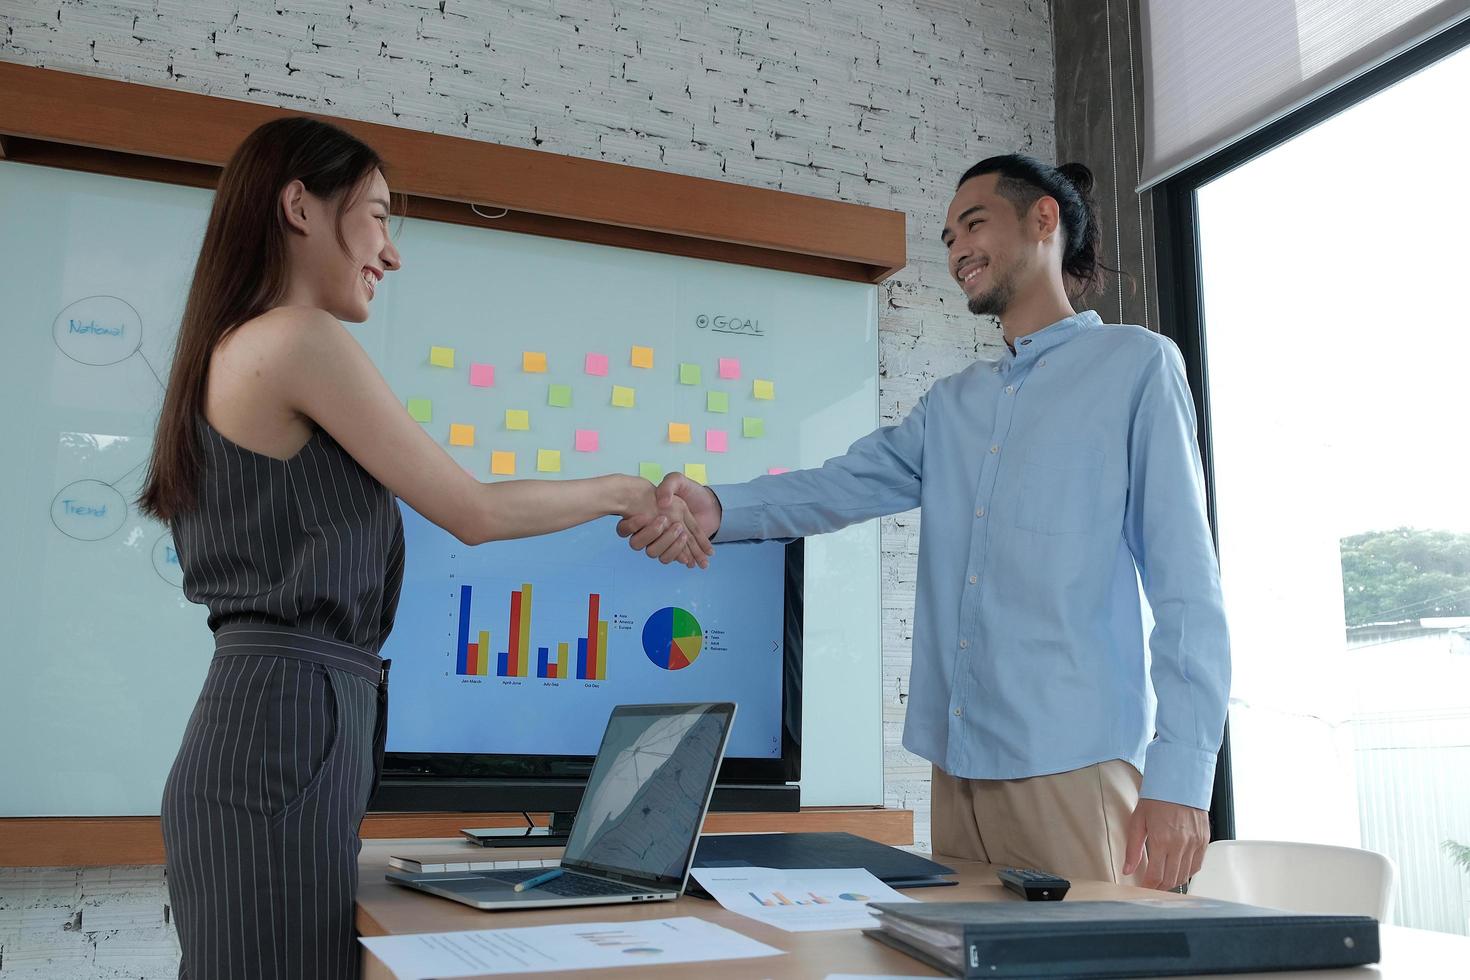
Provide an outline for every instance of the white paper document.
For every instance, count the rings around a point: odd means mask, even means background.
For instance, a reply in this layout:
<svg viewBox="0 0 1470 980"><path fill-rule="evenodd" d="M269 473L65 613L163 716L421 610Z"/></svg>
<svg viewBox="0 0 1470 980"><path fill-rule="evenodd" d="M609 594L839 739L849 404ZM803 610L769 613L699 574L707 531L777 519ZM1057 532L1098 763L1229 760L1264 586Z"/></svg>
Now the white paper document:
<svg viewBox="0 0 1470 980"><path fill-rule="evenodd" d="M734 959L776 955L784 952L694 916L640 921L589 923L363 938L359 940L400 980L606 968Z"/></svg>
<svg viewBox="0 0 1470 980"><path fill-rule="evenodd" d="M692 873L702 886L726 909L791 932L869 928L875 925L874 918L867 906L869 902L909 902L914 900L890 888L865 869L828 869L794 870L742 867L738 868L695 868Z"/></svg>

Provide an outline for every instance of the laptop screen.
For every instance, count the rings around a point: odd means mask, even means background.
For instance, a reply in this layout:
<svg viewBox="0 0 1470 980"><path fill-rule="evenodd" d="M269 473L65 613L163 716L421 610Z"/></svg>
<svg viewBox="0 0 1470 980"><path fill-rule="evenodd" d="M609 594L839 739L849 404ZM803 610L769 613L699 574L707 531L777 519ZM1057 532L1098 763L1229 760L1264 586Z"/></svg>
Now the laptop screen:
<svg viewBox="0 0 1470 980"><path fill-rule="evenodd" d="M565 867L677 887L684 883L734 716L734 703L706 703L702 704L617 706L612 712L561 861Z"/></svg>

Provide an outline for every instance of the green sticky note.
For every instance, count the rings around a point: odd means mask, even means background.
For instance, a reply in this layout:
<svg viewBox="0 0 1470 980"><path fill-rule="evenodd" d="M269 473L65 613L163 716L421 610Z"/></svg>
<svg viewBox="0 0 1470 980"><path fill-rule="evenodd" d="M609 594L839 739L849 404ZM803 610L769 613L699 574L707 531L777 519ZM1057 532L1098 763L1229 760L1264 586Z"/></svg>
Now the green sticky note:
<svg viewBox="0 0 1470 980"><path fill-rule="evenodd" d="M639 475L645 479L655 484L661 483L663 477L663 470L659 464L652 462L642 462L639 466Z"/></svg>
<svg viewBox="0 0 1470 980"><path fill-rule="evenodd" d="M743 417L743 434L745 438L756 438L764 436L765 432L763 418L751 417Z"/></svg>
<svg viewBox="0 0 1470 980"><path fill-rule="evenodd" d="M530 430L529 412L526 410L506 410L505 415L505 427L509 430Z"/></svg>
<svg viewBox="0 0 1470 980"><path fill-rule="evenodd" d="M429 399L417 398L409 398L407 402L407 409L411 417L416 421L423 423L432 422L432 404Z"/></svg>
<svg viewBox="0 0 1470 980"><path fill-rule="evenodd" d="M548 404L555 407L570 407L572 403L572 390L569 385L557 384L550 384L548 391Z"/></svg>
<svg viewBox="0 0 1470 980"><path fill-rule="evenodd" d="M429 360L431 365L439 367L453 368L455 364L455 349L439 346L431 346Z"/></svg>
<svg viewBox="0 0 1470 980"><path fill-rule="evenodd" d="M680 383L684 385L697 385L701 383L701 370L700 365L691 363L680 363L679 375Z"/></svg>
<svg viewBox="0 0 1470 980"><path fill-rule="evenodd" d="M728 413L729 398L728 393L710 390L707 394L707 409L710 412L721 413Z"/></svg>

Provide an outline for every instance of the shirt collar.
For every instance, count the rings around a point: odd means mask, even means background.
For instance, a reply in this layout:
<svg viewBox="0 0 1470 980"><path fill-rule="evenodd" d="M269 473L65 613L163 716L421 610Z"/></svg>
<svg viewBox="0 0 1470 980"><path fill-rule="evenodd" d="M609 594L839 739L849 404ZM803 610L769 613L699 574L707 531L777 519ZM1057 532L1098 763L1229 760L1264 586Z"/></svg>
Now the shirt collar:
<svg viewBox="0 0 1470 980"><path fill-rule="evenodd" d="M1014 357L1018 361L1024 361L1035 358L1071 339L1083 331L1101 326L1101 317L1093 311L1087 310L1056 322L1040 330L1018 339L1014 356L1007 348L1006 355Z"/></svg>

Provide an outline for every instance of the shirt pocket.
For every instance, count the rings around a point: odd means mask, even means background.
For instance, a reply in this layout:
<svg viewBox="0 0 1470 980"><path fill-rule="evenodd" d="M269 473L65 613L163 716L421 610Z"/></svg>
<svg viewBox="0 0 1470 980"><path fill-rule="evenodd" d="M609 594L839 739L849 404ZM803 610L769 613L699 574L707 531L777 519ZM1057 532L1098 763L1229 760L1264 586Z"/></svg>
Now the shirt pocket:
<svg viewBox="0 0 1470 980"><path fill-rule="evenodd" d="M1094 518L1104 462L1104 452L1081 443L1035 443L1027 447L1021 471L1021 496L1016 513L1016 526L1022 529L1050 535L1082 533L1090 529Z"/></svg>

